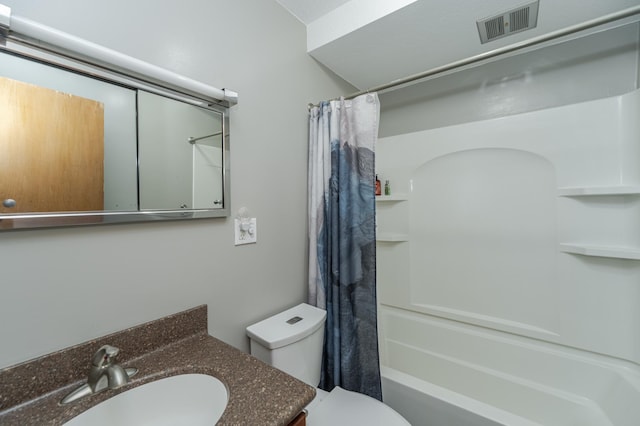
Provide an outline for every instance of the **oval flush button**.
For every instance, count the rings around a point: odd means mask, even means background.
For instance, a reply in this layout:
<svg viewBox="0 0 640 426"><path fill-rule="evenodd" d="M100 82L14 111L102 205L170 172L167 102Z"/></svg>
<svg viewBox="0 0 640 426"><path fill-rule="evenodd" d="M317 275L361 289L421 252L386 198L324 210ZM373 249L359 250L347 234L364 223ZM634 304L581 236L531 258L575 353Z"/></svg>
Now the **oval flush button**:
<svg viewBox="0 0 640 426"><path fill-rule="evenodd" d="M298 316L294 316L285 322L291 325L296 324L298 322L303 320L304 319Z"/></svg>
<svg viewBox="0 0 640 426"><path fill-rule="evenodd" d="M3 206L7 208L11 208L16 206L16 201L13 199L12 199L8 198L10 199L5 199L3 202Z"/></svg>

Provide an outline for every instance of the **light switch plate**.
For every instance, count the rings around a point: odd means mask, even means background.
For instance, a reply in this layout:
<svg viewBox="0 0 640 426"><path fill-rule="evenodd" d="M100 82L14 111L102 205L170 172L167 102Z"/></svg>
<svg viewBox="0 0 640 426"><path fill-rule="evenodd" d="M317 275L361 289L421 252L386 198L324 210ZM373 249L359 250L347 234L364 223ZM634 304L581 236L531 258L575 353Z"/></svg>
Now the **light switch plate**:
<svg viewBox="0 0 640 426"><path fill-rule="evenodd" d="M234 225L235 231L235 246L240 245L256 243L257 241L257 223L256 218L252 218L248 219L235 219Z"/></svg>

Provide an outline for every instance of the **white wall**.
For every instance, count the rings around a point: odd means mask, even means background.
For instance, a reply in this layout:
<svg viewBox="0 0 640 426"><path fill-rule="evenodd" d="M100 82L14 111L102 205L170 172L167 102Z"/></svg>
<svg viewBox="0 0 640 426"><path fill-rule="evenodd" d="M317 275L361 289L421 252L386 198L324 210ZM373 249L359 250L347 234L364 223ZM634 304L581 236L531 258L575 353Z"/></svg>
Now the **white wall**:
<svg viewBox="0 0 640 426"><path fill-rule="evenodd" d="M233 247L232 219L216 219L179 223L141 224L12 232L0 234L0 342L0 368L80 342L204 303L209 305L209 333L246 351L245 325L306 299L306 221L307 103L352 92L352 88L313 61L306 53L304 26L272 0L187 0L180 3L150 0L105 2L96 0L4 0L15 14L49 25L217 87L228 87L240 93L240 103L231 110L231 212L245 205L258 220L260 237L257 244Z"/></svg>

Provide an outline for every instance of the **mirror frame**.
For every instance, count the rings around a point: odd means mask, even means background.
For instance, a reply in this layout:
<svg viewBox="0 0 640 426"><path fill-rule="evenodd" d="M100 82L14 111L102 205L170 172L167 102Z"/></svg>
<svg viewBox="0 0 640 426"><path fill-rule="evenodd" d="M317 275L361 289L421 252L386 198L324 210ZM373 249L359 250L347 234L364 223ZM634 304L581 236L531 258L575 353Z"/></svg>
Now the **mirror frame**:
<svg viewBox="0 0 640 426"><path fill-rule="evenodd" d="M168 221L224 217L228 217L230 213L230 141L229 104L189 91L180 91L168 85L163 85L152 79L147 80L136 75L126 74L116 67L111 68L104 64L96 64L85 59L62 54L49 50L43 51L20 45L8 47L0 34L0 55L5 54L14 55L26 60L35 61L64 70L71 73L78 74L135 90L144 90L179 101L193 104L219 113L222 117L222 177L223 181L222 196L222 206L218 208L205 209L141 210L139 204L139 181L138 184L138 211L83 211L18 213L14 214L0 213L0 232L29 229L94 225L117 224L143 222ZM135 162L139 162L138 156Z"/></svg>

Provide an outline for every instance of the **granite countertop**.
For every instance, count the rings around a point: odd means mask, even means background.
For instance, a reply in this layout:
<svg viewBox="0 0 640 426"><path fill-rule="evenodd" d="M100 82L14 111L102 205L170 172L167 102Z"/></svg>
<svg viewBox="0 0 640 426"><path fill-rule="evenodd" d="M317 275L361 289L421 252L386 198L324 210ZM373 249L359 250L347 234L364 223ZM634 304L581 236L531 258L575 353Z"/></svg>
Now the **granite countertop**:
<svg viewBox="0 0 640 426"><path fill-rule="evenodd" d="M100 402L134 387L159 379L180 374L199 373L216 377L227 386L229 397L227 406L217 425L288 425L316 395L314 388L207 334L206 327L206 307L199 308L159 320L165 322L158 324L153 322L117 333L28 362L0 370L0 425L60 425ZM140 370L132 377L130 383L119 389L104 391L63 406L58 402L71 391L84 382L86 378L69 382L68 377L86 373L90 359L90 354L106 343L116 346L129 351L129 357L123 356L120 364L124 367L134 367ZM164 328L173 320L190 321L194 312L200 325L189 324L187 337L180 329L184 324L168 329ZM71 361L61 364L59 369L51 371L48 366L68 357L83 359L81 368ZM42 380L36 380L38 369L42 369ZM156 331L162 334L159 339L154 339ZM204 308L204 325L201 317ZM139 346L135 340L142 340ZM140 333L146 334L142 339Z"/></svg>

